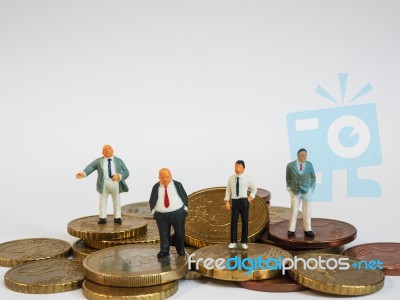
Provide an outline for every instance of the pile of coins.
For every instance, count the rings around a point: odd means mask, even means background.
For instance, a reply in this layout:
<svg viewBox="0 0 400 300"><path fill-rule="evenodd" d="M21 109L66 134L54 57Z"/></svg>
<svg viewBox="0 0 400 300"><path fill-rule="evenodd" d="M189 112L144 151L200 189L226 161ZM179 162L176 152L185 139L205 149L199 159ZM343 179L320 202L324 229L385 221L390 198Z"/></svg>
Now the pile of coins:
<svg viewBox="0 0 400 300"><path fill-rule="evenodd" d="M123 224L114 224L113 220L113 216L107 216L107 224L97 224L98 216L90 216L77 219L70 222L67 227L67 230L72 236L80 238L72 246L72 252L75 259L83 261L89 255L101 249L123 244L130 244L142 242L158 242L155 225L151 220L147 221L144 219L133 216L127 216L123 218Z"/></svg>
<svg viewBox="0 0 400 300"><path fill-rule="evenodd" d="M156 255L159 250L159 245L143 244L131 244L117 246L101 250L88 256L83 263L86 278L83 284L83 293L87 299L98 299L100 294L101 297L110 298L119 296L123 296L127 299L164 299L176 293L178 286L179 279L185 276L188 271L186 256L179 256L175 251L171 251L169 258L157 259Z"/></svg>
<svg viewBox="0 0 400 300"><path fill-rule="evenodd" d="M230 235L230 212L225 210L224 201L225 187L217 187L199 191L189 195L189 214L186 220L185 250L187 256L179 256L171 246L170 257L158 259L159 243L158 229L146 201L122 206L123 224L114 224L113 216L107 216L107 224L97 224L98 216L84 217L68 222L67 231L73 236L79 238L72 246L66 241L45 238L18 240L0 244L0 266L12 268L3 276L6 287L16 292L38 294L65 292L82 287L83 295L88 299L165 299L177 293L180 279L195 280L207 278L230 281L246 289L267 292L295 292L309 289L330 294L349 296L372 294L383 287L385 275L400 275L400 243L375 243L353 246L342 253L345 245L356 239L357 231L353 225L337 220L313 218L312 225L315 237L311 239L303 236L303 225L300 219L297 224L295 237L287 238L289 208L270 206L271 192L258 188L256 196L249 208L249 222L248 249L229 249ZM242 234L239 220L238 235ZM345 261L349 268L342 268ZM74 259L68 259L72 252ZM296 268L292 267L293 262L297 263ZM302 218L300 211L297 218Z"/></svg>
<svg viewBox="0 0 400 300"><path fill-rule="evenodd" d="M34 294L45 294L69 291L80 288L84 279L83 268L82 263L78 261L67 259L70 255L71 251L71 245L67 242L62 240L46 238L32 238L7 242L0 245L0 266L12 268L5 273L4 280L6 287L16 292Z"/></svg>

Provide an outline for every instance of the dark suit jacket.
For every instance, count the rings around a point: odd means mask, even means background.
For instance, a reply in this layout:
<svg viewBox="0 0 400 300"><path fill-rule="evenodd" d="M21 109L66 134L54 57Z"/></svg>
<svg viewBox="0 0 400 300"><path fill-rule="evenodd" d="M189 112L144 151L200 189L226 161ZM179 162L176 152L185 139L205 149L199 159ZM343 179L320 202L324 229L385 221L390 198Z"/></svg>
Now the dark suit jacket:
<svg viewBox="0 0 400 300"><path fill-rule="evenodd" d="M182 200L184 204L184 206L188 207L188 198L183 186L180 182L173 180L172 180L176 188L177 192L179 196ZM151 211L155 208L158 198L158 193L160 185L160 181L153 186L149 202Z"/></svg>

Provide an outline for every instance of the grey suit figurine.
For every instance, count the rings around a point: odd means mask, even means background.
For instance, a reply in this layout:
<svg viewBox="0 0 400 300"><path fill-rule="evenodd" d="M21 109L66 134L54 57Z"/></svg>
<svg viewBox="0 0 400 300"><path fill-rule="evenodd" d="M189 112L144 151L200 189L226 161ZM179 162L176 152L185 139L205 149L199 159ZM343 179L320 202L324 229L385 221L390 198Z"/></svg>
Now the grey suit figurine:
<svg viewBox="0 0 400 300"><path fill-rule="evenodd" d="M102 151L103 157L97 158L82 171L76 174L76 178L79 179L86 177L96 170L98 174L96 189L99 194L99 219L98 224L107 224L107 200L109 195L112 195L114 214L114 223L118 224L122 224L121 214L120 193L125 192L129 190L125 180L129 176L129 172L124 163L121 159L113 155L113 148L109 145L105 145Z"/></svg>
<svg viewBox="0 0 400 300"><path fill-rule="evenodd" d="M311 201L313 192L315 188L316 178L312 163L306 160L307 158L307 153L306 149L302 148L297 151L297 160L294 161L288 164L286 168L286 181L287 189L290 195L291 201L291 207L288 232L288 238L295 237L296 225L298 211L300 202L302 202L302 207L304 231L305 236L309 238L314 238L314 234L311 225Z"/></svg>

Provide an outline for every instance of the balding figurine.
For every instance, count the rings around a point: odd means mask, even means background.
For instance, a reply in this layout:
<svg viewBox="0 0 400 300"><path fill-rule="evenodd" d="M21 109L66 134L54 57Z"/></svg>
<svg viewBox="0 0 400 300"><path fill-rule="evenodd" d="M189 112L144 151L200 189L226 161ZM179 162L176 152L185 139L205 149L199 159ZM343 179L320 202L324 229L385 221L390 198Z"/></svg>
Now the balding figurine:
<svg viewBox="0 0 400 300"><path fill-rule="evenodd" d="M174 240L176 249L179 256L185 256L184 244L185 232L185 220L188 210L188 197L181 183L172 179L171 173L168 168L164 168L159 171L159 182L153 186L149 202L151 211L156 221L160 237L160 251L157 255L157 258L165 258L169 256L170 245L171 225L174 230Z"/></svg>
<svg viewBox="0 0 400 300"><path fill-rule="evenodd" d="M113 148L109 145L104 145L102 151L103 157L98 158L86 167L83 171L76 174L76 178L79 179L86 177L96 170L98 174L96 189L99 194L99 219L98 224L107 224L107 200L109 195L112 195L114 214L114 223L118 224L122 224L121 214L120 193L125 192L129 190L125 180L129 176L129 172L122 160L115 156L113 156Z"/></svg>

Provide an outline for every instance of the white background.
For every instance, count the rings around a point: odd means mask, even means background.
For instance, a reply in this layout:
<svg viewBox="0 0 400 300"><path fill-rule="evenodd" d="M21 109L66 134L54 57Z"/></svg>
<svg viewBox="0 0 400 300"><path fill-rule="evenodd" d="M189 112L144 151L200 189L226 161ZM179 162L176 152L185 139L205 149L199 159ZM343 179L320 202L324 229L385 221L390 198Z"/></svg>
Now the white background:
<svg viewBox="0 0 400 300"><path fill-rule="evenodd" d="M102 146L107 143L113 145L116 155L123 159L132 174L127 181L131 191L122 195L123 204L148 200L152 186L156 181L160 167L168 167L189 193L205 188L225 185L237 159L246 160L246 170L260 187L272 191L272 205L289 206L289 198L285 188L285 166L291 160L286 123L286 113L334 107L333 104L313 92L319 83L335 96L340 95L337 73L349 73L348 94L353 95L369 81L375 89L356 104L375 102L377 109L383 161L382 165L360 169L361 175L380 182L383 194L378 198L346 198L346 171L334 172L333 202L313 204L313 216L347 221L358 228L358 238L353 244L381 241L400 242L398 231L400 227L397 171L399 167L398 118L400 107L398 100L400 76L400 4L397 0L299 1L207 1L87 1L79 0L41 1L0 0L0 126L1 190L0 243L21 238L40 237L60 238L72 243L77 239L68 235L66 228L70 220L97 213L96 174L80 181L75 179L75 174L100 155ZM215 299L221 297L263 299L270 295L239 288L230 283L184 281L174 299ZM84 299L80 291L44 296L17 294L0 284L0 299ZM399 277L386 277L385 287L380 292L364 298L393 298L400 293ZM310 299L318 296L314 292L283 294L283 299ZM0 268L1 277L8 268Z"/></svg>

